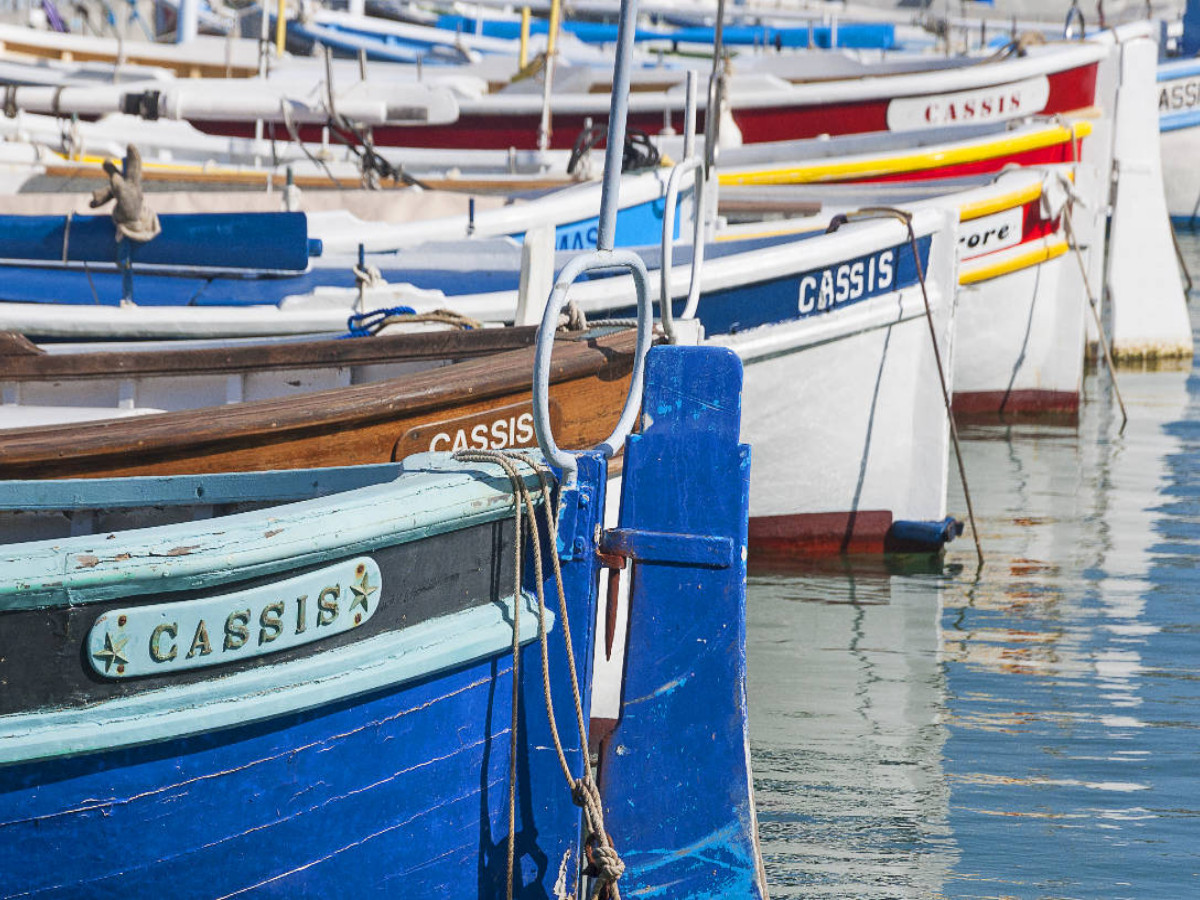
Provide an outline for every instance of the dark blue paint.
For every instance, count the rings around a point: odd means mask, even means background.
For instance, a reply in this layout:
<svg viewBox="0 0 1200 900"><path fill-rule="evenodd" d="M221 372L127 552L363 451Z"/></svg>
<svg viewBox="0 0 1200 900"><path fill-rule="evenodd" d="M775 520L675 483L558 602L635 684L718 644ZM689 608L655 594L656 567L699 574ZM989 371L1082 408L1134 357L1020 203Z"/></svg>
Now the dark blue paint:
<svg viewBox="0 0 1200 900"><path fill-rule="evenodd" d="M210 268L228 270L304 272L308 265L310 246L304 213L203 213L161 215L162 234L142 245L131 241L134 267L149 265ZM112 217L104 215L66 216L7 216L0 216L0 260L62 262L65 239L70 262L113 266L118 248Z"/></svg>
<svg viewBox="0 0 1200 900"><path fill-rule="evenodd" d="M885 536L885 549L889 552L903 552L907 553L940 551L947 543L963 533L963 523L951 516L939 521L922 521L900 520L894 521Z"/></svg>
<svg viewBox="0 0 1200 900"><path fill-rule="evenodd" d="M801 288L806 278L820 279L824 268L772 280L753 283L702 294L697 309L697 317L703 324L707 335L728 334L764 325L817 317L898 289L915 285L918 281L911 245L906 242L889 249L895 256L895 274L886 288L864 291L861 295L822 309L816 304L807 313L800 310ZM923 271L927 269L931 237L927 236L916 241ZM864 262L881 254L876 253L839 263L829 269ZM682 297L673 302L674 315L682 316L686 300ZM630 307L612 313L616 316L633 316L634 310Z"/></svg>
<svg viewBox="0 0 1200 900"><path fill-rule="evenodd" d="M737 549L732 539L724 536L679 534L618 528L606 531L600 544L602 552L622 556L633 560L658 563L675 563L722 568L734 565Z"/></svg>
<svg viewBox="0 0 1200 900"><path fill-rule="evenodd" d="M714 348L672 347L652 349L647 360L648 385L642 407L649 415L644 431L627 439L620 527L630 532L722 536L739 548L733 566L716 569L688 562L633 563L626 668L620 720L602 750L600 778L607 825L628 869L621 881L623 897L749 897L762 896L749 781L745 697L745 564L740 549L746 547L750 449L739 441L742 367L734 353Z"/></svg>

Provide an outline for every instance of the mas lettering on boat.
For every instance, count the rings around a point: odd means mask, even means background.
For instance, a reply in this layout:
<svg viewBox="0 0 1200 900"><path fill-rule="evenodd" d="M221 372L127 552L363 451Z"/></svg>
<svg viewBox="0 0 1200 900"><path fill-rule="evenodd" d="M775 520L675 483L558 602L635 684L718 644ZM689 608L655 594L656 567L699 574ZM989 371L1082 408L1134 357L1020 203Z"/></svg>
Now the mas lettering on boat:
<svg viewBox="0 0 1200 900"><path fill-rule="evenodd" d="M1024 214L1024 207L1017 207L975 219L962 222L960 226L959 246L962 260L969 259L1020 244L1023 238Z"/></svg>
<svg viewBox="0 0 1200 900"><path fill-rule="evenodd" d="M128 678L217 665L292 648L346 632L366 622L374 614L383 580L377 563L369 557L358 557L290 579L215 597L109 611L98 617L90 632L86 653L93 672L106 678Z"/></svg>
<svg viewBox="0 0 1200 900"><path fill-rule="evenodd" d="M930 96L897 98L890 101L887 110L887 127L894 131L912 130L956 124L1009 120L1039 112L1046 107L1050 94L1049 80L1044 75L1004 85Z"/></svg>

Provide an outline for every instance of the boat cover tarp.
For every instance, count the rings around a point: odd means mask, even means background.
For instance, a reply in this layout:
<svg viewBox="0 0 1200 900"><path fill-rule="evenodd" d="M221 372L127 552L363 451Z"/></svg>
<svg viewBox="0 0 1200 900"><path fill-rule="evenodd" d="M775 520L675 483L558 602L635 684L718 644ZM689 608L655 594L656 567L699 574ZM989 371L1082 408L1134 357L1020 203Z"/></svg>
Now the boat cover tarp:
<svg viewBox="0 0 1200 900"><path fill-rule="evenodd" d="M233 213L165 214L159 217L163 232L147 243L134 245L132 255L135 267L153 265L192 269L243 270L247 272L302 272L307 270L310 252L306 214L280 212L276 213ZM114 265L117 255L116 229L109 215L0 215L0 259L55 263L88 263Z"/></svg>

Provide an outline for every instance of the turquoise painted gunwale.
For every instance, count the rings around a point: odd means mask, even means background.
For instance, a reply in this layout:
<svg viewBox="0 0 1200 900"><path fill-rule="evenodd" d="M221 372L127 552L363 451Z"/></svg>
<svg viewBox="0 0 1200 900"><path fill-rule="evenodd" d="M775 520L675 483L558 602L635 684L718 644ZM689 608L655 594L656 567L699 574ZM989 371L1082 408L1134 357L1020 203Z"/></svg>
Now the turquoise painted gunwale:
<svg viewBox="0 0 1200 900"><path fill-rule="evenodd" d="M185 475L133 476L114 478L48 480L13 480L0 483L0 511L70 511L82 509L124 509L149 506L210 505L271 501L281 504L309 500L335 493L395 480L402 471L402 463L377 463L342 467Z"/></svg>
<svg viewBox="0 0 1200 900"><path fill-rule="evenodd" d="M240 580L272 574L493 521L512 514L513 497L507 476L477 465L456 463L446 452L410 456L397 480L312 500L206 520L120 532L112 540L108 533L0 546L0 611L85 604L146 594L204 589ZM535 489L538 479L530 473L526 482Z"/></svg>
<svg viewBox="0 0 1200 900"><path fill-rule="evenodd" d="M484 658L506 654L512 646L513 597L509 596L500 601L414 625L308 658L252 669L200 682L156 690L79 709L24 713L0 717L0 765L77 755L163 741L238 726L316 708L370 692L393 687ZM536 603L523 593L519 638L524 646L540 637ZM554 614L546 609L547 632L554 628Z"/></svg>

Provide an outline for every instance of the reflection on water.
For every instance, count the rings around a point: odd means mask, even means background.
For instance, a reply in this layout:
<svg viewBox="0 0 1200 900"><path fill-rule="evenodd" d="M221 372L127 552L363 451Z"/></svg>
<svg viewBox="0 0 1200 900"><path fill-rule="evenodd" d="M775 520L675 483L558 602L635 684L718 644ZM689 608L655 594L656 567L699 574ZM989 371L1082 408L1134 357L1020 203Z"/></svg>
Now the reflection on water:
<svg viewBox="0 0 1200 900"><path fill-rule="evenodd" d="M761 841L771 880L771 896L896 897L936 895L957 857L948 826L949 790L943 774L945 680L939 656L939 616L932 579L875 574L860 576L756 576L752 580L749 610L751 725Z"/></svg>
<svg viewBox="0 0 1200 900"><path fill-rule="evenodd" d="M749 608L751 731L763 851L775 897L1200 897L1200 502L1200 376L1183 371L1146 371L1120 375L1131 423L1120 435L1104 372L1089 377L1079 426L978 427L964 433L964 454L988 564L977 577L970 542L962 541L947 555L945 568L930 573L853 569L752 575ZM1184 243L1200 272L1200 240ZM952 488L952 509L964 505Z"/></svg>

